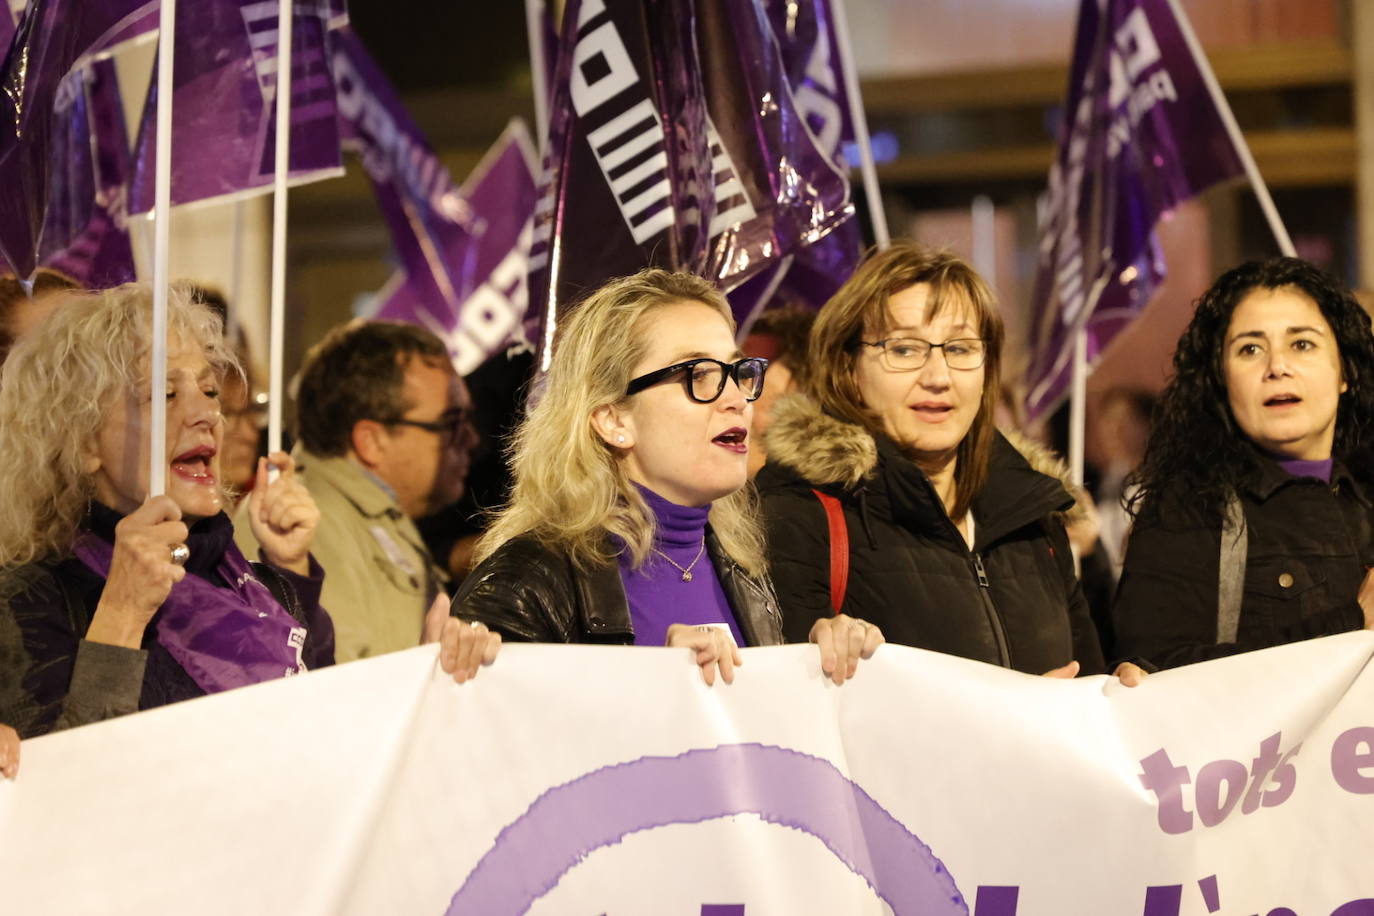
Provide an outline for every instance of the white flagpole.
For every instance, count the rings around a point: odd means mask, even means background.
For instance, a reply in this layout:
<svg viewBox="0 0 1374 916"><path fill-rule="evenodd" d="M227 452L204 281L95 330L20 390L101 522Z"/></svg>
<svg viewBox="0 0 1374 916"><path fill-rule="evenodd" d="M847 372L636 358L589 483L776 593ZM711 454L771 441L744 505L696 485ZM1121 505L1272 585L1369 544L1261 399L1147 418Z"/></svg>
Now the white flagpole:
<svg viewBox="0 0 1374 916"><path fill-rule="evenodd" d="M282 446L282 403L284 395L283 367L287 213L291 114L292 16L293 0L280 0L279 14L276 83L276 130L269 352L269 411L268 446L270 452L280 451Z"/></svg>
<svg viewBox="0 0 1374 916"><path fill-rule="evenodd" d="M888 225L880 193L869 133L856 70L845 8L845 0L831 0L831 9L848 103L861 162L861 170L875 241L880 250L889 246L890 240Z"/></svg>
<svg viewBox="0 0 1374 916"><path fill-rule="evenodd" d="M1237 122L1187 17L1178 0L1168 0L1170 6L1191 53L1216 106L1239 157L1261 208L1283 255L1296 258L1296 252L1290 237L1278 213L1266 184L1263 180Z"/></svg>
<svg viewBox="0 0 1374 916"><path fill-rule="evenodd" d="M160 5L157 104L157 140L155 154L155 182L152 335L150 354L151 379L149 496L163 495L166 490L166 411L168 303L171 190L171 167L173 82L176 0L164 0Z"/></svg>
<svg viewBox="0 0 1374 916"><path fill-rule="evenodd" d="M996 219L996 209L991 199L985 195L979 195L973 198L970 209L971 243L971 258L974 269L979 273L990 288L996 289L997 282Z"/></svg>
<svg viewBox="0 0 1374 916"><path fill-rule="evenodd" d="M525 0L528 42L533 89L537 147L541 156L545 153L547 146L549 123L548 103L547 66L543 28L545 0Z"/></svg>
<svg viewBox="0 0 1374 916"><path fill-rule="evenodd" d="M1084 457L1085 453L1087 380L1089 373L1087 350L1087 332L1086 324L1074 331L1074 348L1072 366L1070 398L1069 455L1071 481L1080 488L1084 483Z"/></svg>

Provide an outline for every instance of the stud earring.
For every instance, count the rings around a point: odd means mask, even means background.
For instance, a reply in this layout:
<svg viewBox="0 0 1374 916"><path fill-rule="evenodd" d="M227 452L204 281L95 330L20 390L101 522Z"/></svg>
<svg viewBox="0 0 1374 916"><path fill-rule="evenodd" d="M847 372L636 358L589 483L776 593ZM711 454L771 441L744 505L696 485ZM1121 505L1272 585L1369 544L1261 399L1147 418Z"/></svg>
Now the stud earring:
<svg viewBox="0 0 1374 916"><path fill-rule="evenodd" d="M617 435L617 444L624 444L625 440L625 435Z"/></svg>

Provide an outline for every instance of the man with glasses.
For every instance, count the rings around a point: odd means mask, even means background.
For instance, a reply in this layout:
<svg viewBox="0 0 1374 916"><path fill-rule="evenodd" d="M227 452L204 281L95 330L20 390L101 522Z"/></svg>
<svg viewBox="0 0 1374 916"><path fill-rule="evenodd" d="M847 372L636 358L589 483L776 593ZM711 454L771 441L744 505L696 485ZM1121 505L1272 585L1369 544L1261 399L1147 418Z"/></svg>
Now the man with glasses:
<svg viewBox="0 0 1374 916"><path fill-rule="evenodd" d="M420 643L425 612L448 579L427 549L414 522L460 499L477 436L469 419L472 405L466 387L453 368L444 344L428 330L412 325L375 321L357 321L334 329L308 353L298 379L295 456L298 477L305 482L322 513L312 552L326 571L322 603L335 622L337 662L409 648ZM246 524L239 536L246 554L256 555Z"/></svg>

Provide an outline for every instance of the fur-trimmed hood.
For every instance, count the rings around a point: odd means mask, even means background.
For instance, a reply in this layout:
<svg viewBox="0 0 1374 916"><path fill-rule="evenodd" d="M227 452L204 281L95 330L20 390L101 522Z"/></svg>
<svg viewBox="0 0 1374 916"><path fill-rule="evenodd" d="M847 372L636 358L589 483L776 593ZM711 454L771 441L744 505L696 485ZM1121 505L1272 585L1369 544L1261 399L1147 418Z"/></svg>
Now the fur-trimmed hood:
<svg viewBox="0 0 1374 916"><path fill-rule="evenodd" d="M790 468L814 484L853 489L872 477L878 463L878 446L872 435L863 427L829 416L808 396L797 393L781 397L772 408L773 421L764 437L768 460ZM1080 489L1072 484L1067 464L1051 449L1016 431L998 430L1007 441L1035 471L1057 480L1076 500ZM1067 525L1085 518L1087 510L1080 500L1061 514Z"/></svg>

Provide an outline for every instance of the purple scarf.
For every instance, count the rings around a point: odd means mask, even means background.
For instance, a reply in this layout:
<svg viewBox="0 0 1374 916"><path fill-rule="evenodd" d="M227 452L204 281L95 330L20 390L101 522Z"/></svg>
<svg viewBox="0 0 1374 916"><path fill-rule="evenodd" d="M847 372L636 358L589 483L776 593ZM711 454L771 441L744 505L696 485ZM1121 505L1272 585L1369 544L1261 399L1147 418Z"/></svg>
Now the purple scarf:
<svg viewBox="0 0 1374 916"><path fill-rule="evenodd" d="M157 640L204 691L213 693L300 673L306 670L301 654L308 631L281 606L267 588L255 578L248 562L230 539L215 569L228 587L219 587L190 571L172 590L154 618ZM103 578L108 577L114 546L95 533L87 532L79 536L72 550L82 563Z"/></svg>

